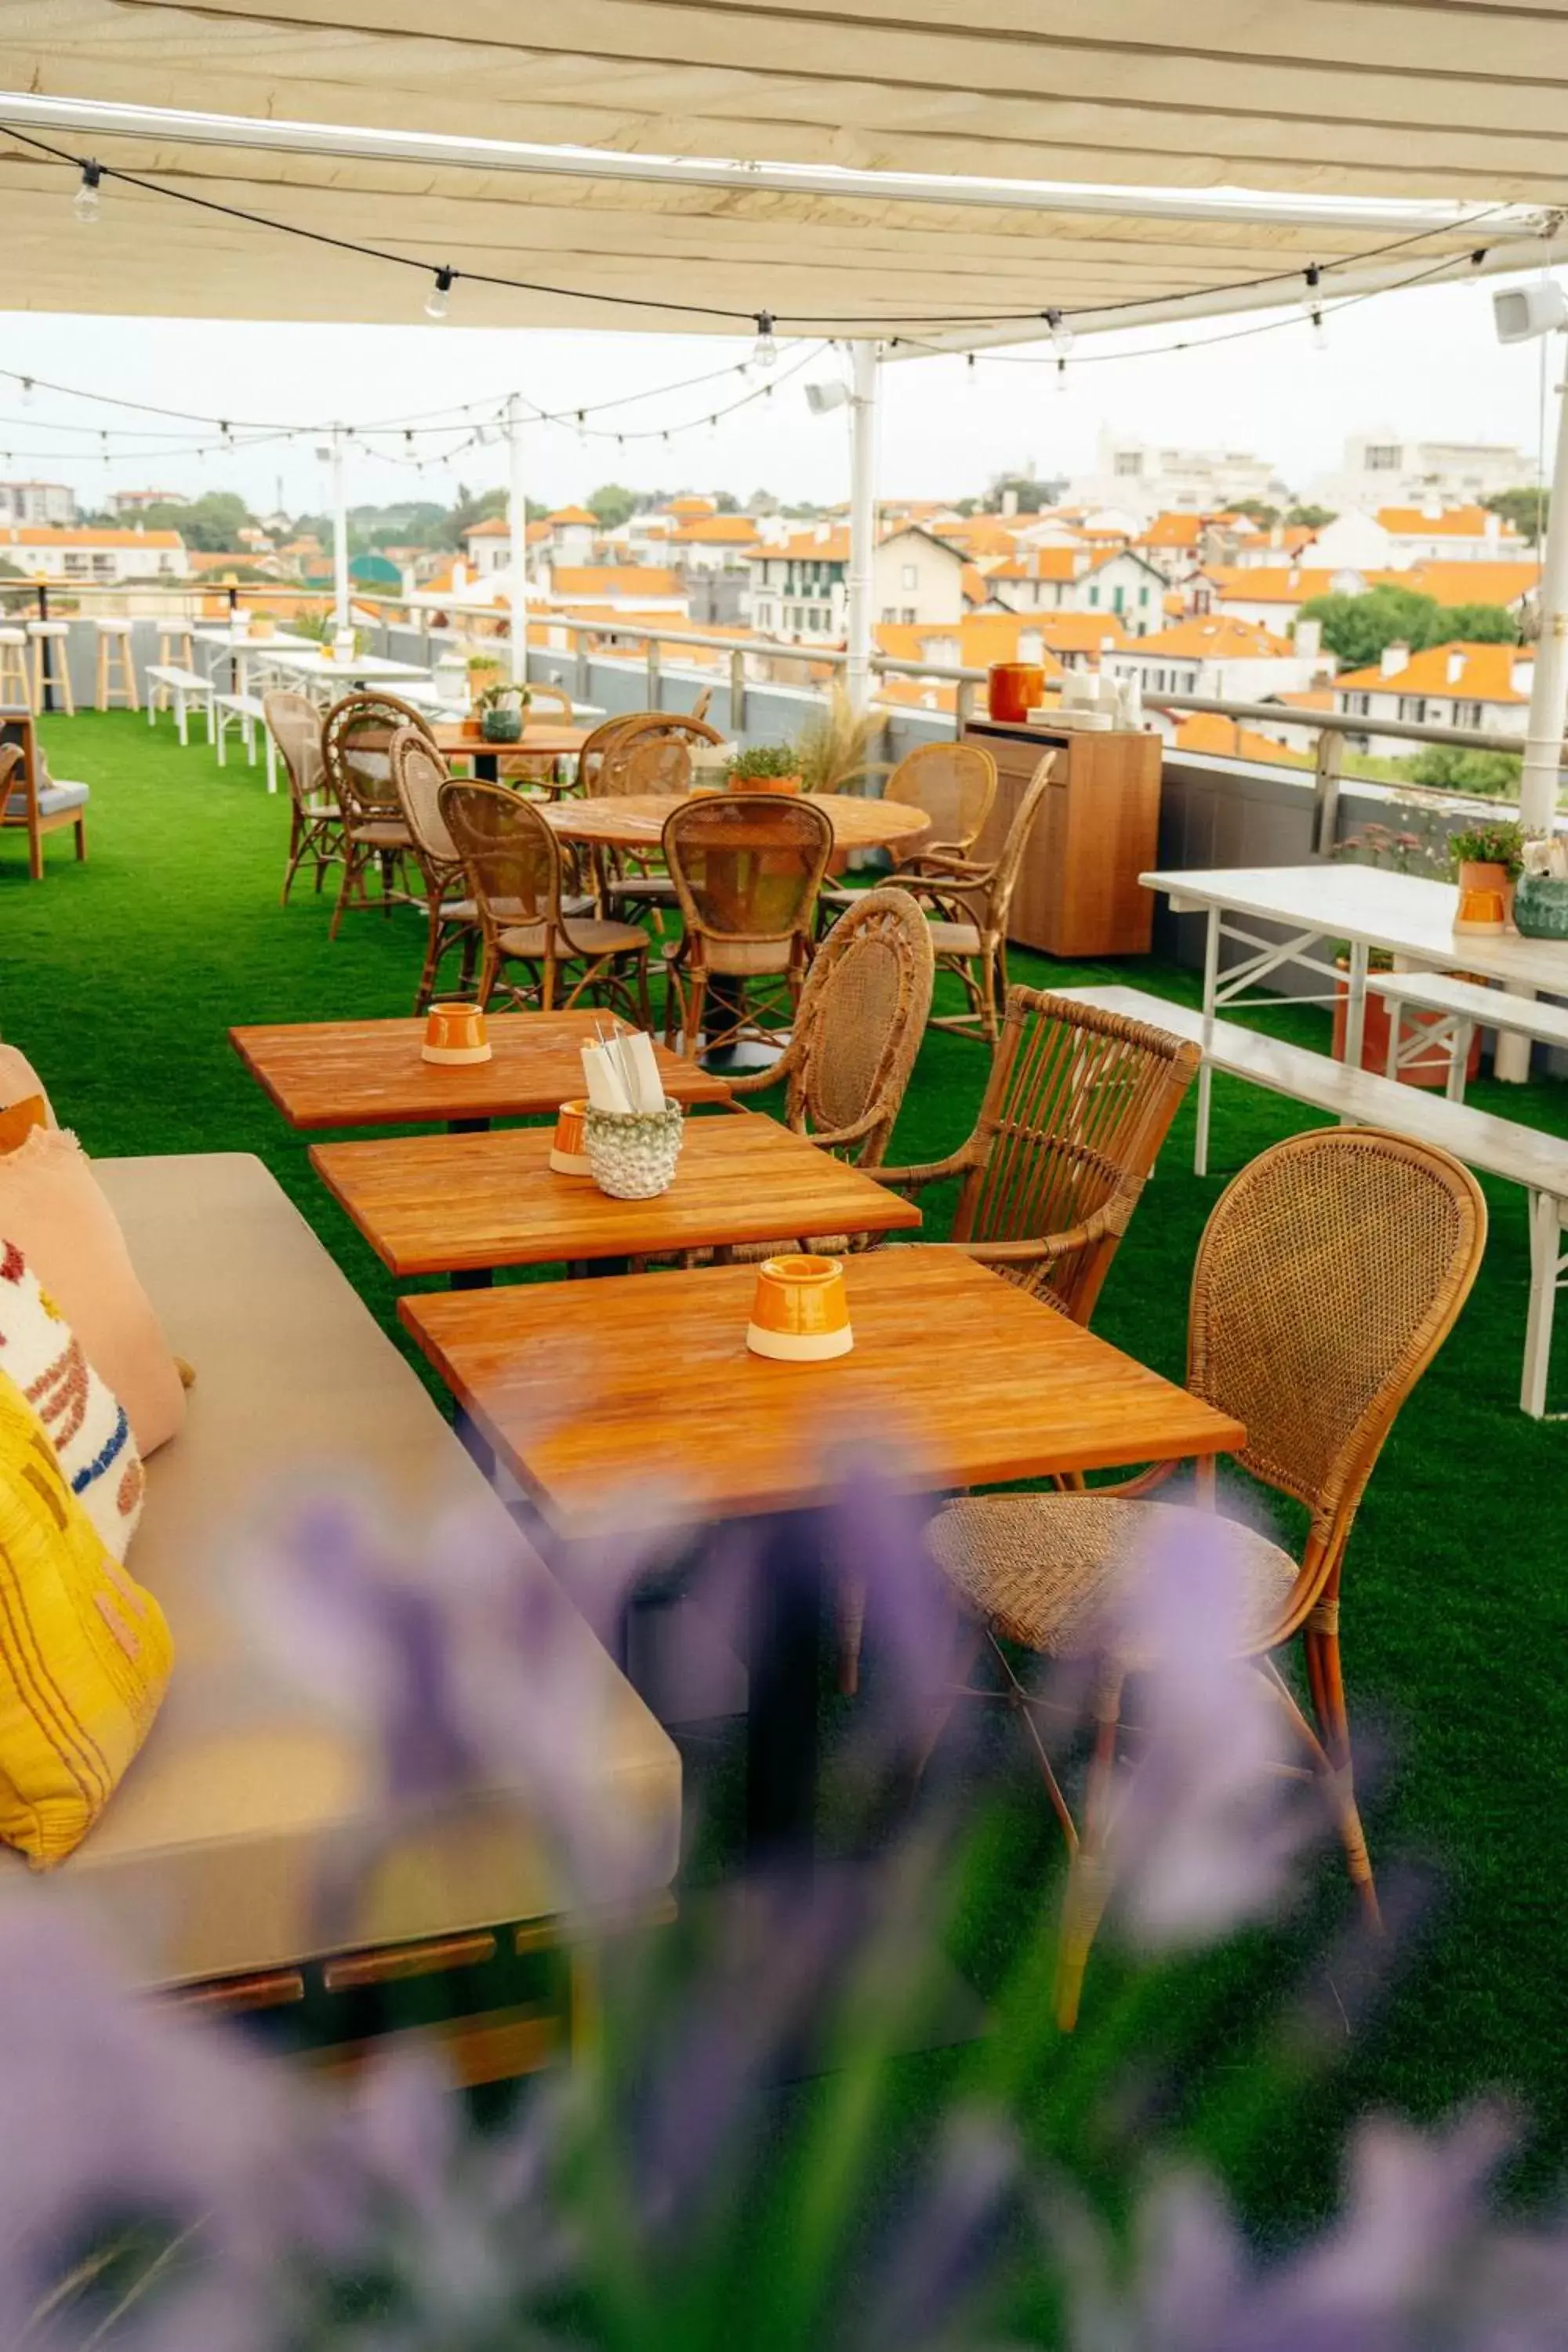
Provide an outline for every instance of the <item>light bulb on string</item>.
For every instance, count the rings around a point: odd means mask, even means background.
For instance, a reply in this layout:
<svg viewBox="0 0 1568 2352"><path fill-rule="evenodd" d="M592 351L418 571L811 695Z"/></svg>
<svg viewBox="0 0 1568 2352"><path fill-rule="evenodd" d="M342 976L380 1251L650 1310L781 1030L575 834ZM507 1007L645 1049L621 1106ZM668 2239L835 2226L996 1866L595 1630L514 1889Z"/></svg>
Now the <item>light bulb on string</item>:
<svg viewBox="0 0 1568 2352"><path fill-rule="evenodd" d="M1320 268L1315 263L1309 266L1304 274L1304 289L1301 300L1301 309L1310 325L1313 347L1321 351L1328 346L1321 306Z"/></svg>
<svg viewBox="0 0 1568 2352"><path fill-rule="evenodd" d="M1051 343L1060 364L1070 354L1075 340L1073 331L1060 310L1053 308L1047 310L1044 315L1048 328Z"/></svg>
<svg viewBox="0 0 1568 2352"><path fill-rule="evenodd" d="M1057 360L1056 372L1056 390L1058 395L1067 394L1068 388L1068 364L1065 357L1061 357Z"/></svg>
<svg viewBox="0 0 1568 2352"><path fill-rule="evenodd" d="M73 200L72 210L77 220L85 225L90 225L100 220L101 206L100 196L101 167L96 161L89 160L80 165L80 184Z"/></svg>
<svg viewBox="0 0 1568 2352"><path fill-rule="evenodd" d="M439 321L447 319L448 309L448 299L454 281L454 273L449 267L442 267L435 272L433 285L424 306L426 315L433 320Z"/></svg>
<svg viewBox="0 0 1568 2352"><path fill-rule="evenodd" d="M778 354L772 314L764 310L756 314L757 338L752 355L755 364L763 369L771 369L776 362Z"/></svg>
<svg viewBox="0 0 1568 2352"><path fill-rule="evenodd" d="M579 443L585 443L586 436L585 426L585 412L580 408L575 414L575 429Z"/></svg>
<svg viewBox="0 0 1568 2352"><path fill-rule="evenodd" d="M21 389L20 395L21 404L26 408L30 408L34 405L35 394L34 380L28 376L24 376L21 380Z"/></svg>
<svg viewBox="0 0 1568 2352"><path fill-rule="evenodd" d="M966 356L965 375L965 383L972 393L977 385L977 358L975 353L972 352Z"/></svg>

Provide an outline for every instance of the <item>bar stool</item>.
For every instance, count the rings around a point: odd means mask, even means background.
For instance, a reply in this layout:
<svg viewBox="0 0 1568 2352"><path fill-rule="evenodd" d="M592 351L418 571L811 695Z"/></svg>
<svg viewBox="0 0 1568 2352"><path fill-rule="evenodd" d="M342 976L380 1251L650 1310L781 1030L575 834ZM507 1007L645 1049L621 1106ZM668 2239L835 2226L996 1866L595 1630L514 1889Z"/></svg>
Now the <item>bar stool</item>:
<svg viewBox="0 0 1568 2352"><path fill-rule="evenodd" d="M103 711L111 708L110 696L119 693L124 707L139 711L141 705L136 683L132 647L132 623L127 618L95 618L92 624L98 634L96 677L96 708Z"/></svg>
<svg viewBox="0 0 1568 2352"><path fill-rule="evenodd" d="M34 709L32 684L28 667L26 633L22 626L0 625L0 704L12 709L19 708L31 712Z"/></svg>
<svg viewBox="0 0 1568 2352"><path fill-rule="evenodd" d="M64 714L76 715L68 657L68 643L71 625L67 621L33 619L26 625L32 649L32 686L34 712L42 712L46 706L46 691L52 689Z"/></svg>
<svg viewBox="0 0 1568 2352"><path fill-rule="evenodd" d="M190 624L161 623L159 626L159 639L158 664L162 667L179 666L192 671L195 669L193 632Z"/></svg>

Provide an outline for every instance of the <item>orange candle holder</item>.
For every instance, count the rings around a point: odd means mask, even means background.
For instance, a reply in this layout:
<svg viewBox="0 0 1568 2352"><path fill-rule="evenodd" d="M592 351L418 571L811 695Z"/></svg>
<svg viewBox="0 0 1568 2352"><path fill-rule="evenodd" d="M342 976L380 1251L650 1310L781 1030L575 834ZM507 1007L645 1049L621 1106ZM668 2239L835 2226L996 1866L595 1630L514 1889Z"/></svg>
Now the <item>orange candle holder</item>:
<svg viewBox="0 0 1568 2352"><path fill-rule="evenodd" d="M842 1261L826 1256L800 1255L771 1258L759 1265L746 1343L752 1352L773 1360L794 1362L826 1361L848 1353L853 1342Z"/></svg>
<svg viewBox="0 0 1568 2352"><path fill-rule="evenodd" d="M487 1038L484 1013L478 1005L462 1002L431 1005L427 1013L426 1035L421 1050L424 1061L443 1066L458 1066L482 1063L491 1058L492 1048Z"/></svg>
<svg viewBox="0 0 1568 2352"><path fill-rule="evenodd" d="M590 1177L594 1171L586 1149L584 1125L587 1104L584 1098L563 1101L559 1108L548 1163L552 1171L564 1175Z"/></svg>

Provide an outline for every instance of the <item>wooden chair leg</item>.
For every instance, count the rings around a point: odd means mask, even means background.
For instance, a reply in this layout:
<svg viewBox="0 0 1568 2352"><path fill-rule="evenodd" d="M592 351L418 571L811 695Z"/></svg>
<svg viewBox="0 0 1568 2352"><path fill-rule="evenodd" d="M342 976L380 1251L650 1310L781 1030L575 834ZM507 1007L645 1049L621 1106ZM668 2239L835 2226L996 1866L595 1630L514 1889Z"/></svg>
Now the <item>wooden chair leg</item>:
<svg viewBox="0 0 1568 2352"><path fill-rule="evenodd" d="M43 847L42 835L37 824L33 824L28 827L30 879L40 882L44 877Z"/></svg>
<svg viewBox="0 0 1568 2352"><path fill-rule="evenodd" d="M1381 1918L1370 1854L1354 1793L1352 1757L1337 1628L1337 1601L1319 1604L1320 1623L1308 1622L1303 1636L1308 1681L1327 1762L1325 1787L1344 1846L1348 1874L1372 1925L1380 1926Z"/></svg>
<svg viewBox="0 0 1568 2352"><path fill-rule="evenodd" d="M74 826L77 863L87 863L86 827L84 815L78 815Z"/></svg>
<svg viewBox="0 0 1568 2352"><path fill-rule="evenodd" d="M360 881L369 853L364 845L352 842L347 843L341 888L328 935L333 941L337 938L342 913L351 902L356 883Z"/></svg>
<svg viewBox="0 0 1568 2352"><path fill-rule="evenodd" d="M109 640L100 635L98 640L96 671L96 708L100 710L108 709L108 666Z"/></svg>

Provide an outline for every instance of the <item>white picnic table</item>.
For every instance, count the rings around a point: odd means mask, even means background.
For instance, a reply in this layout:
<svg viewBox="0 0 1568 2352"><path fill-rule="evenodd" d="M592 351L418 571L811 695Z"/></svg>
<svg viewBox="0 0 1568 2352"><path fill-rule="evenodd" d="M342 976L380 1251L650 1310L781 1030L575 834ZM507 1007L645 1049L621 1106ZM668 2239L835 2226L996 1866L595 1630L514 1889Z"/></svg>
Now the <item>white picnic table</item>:
<svg viewBox="0 0 1568 2352"><path fill-rule="evenodd" d="M249 671L253 661L261 667L275 663L279 654L317 649L315 640L280 631L268 636L256 636L248 631L237 631L227 624L195 627L192 632L194 642L208 649L205 658L209 677L218 660L226 656L233 664L233 692L242 697L250 691Z"/></svg>
<svg viewBox="0 0 1568 2352"><path fill-rule="evenodd" d="M1454 934L1458 893L1455 885L1359 865L1326 863L1298 866L1148 872L1139 877L1143 886L1168 897L1173 913L1200 912L1207 916L1203 1003L1206 1039L1218 1008L1268 1001L1246 994L1288 963L1300 966L1328 981L1328 992L1292 1001L1332 1003L1337 982L1345 983L1348 996L1344 1058L1350 1069L1360 1067L1371 952L1381 949L1417 968L1452 971L1457 964L1521 996L1568 994L1568 945L1504 934ZM1198 1083L1195 1170L1206 1173L1212 1074L1206 1055ZM1281 924L1289 934L1282 941L1263 939L1247 924ZM1222 948L1230 940L1247 951L1222 970ZM1331 959L1342 942L1348 947L1348 969L1342 971Z"/></svg>
<svg viewBox="0 0 1568 2352"><path fill-rule="evenodd" d="M281 672L310 685L329 688L338 694L374 684L393 686L399 681L428 686L433 683L429 669L420 664L372 654L358 655L348 660L340 660L320 644L310 643L301 651L287 650L272 663Z"/></svg>

